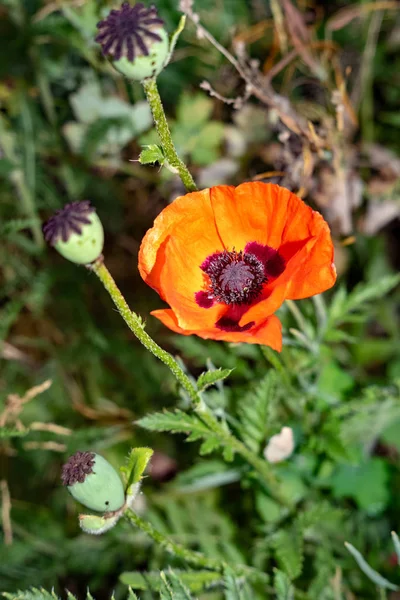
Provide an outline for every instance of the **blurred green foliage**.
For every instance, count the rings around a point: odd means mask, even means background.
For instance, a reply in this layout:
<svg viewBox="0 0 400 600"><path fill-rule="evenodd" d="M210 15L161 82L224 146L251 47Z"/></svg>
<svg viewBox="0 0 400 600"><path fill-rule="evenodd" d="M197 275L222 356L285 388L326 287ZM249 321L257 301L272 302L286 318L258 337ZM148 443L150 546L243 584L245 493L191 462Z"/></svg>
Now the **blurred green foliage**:
<svg viewBox="0 0 400 600"><path fill-rule="evenodd" d="M400 350L399 279L400 249L396 222L369 238L360 229L352 245L337 245L337 262L341 281L333 291L315 299L285 305L278 312L284 326L284 348L280 356L260 347L219 343L172 335L147 315L161 303L137 276L137 254L141 238L169 199L184 191L168 170L137 163L142 145L158 143L140 84L128 84L101 57L93 40L97 21L112 7L110 2L45 2L41 0L2 0L0 12L0 419L14 394L22 398L30 388L51 379L51 386L10 413L0 432L1 525L0 536L0 589L21 600L47 600L70 593L84 599L88 588L95 598L135 599L132 589L143 599L200 597L209 600L286 599L335 600L346 597L377 599L377 587L360 570L343 543L348 539L378 572L396 584L400 579L390 541L390 530L399 530L400 450ZM237 111L197 89L203 78L229 98L243 93L243 85L216 49L196 37L193 26L186 26L172 62L158 80L176 145L199 181L237 183L275 167L270 157L281 140L264 107L252 100ZM291 460L275 465L290 507L279 506L255 472L230 446L196 424L170 373L140 346L118 316L97 280L85 269L68 263L44 246L40 222L69 201L87 198L95 205L106 229L106 262L131 306L146 319L148 332L183 361L193 377L200 377L208 406L233 436L261 458L267 440L284 426L293 427L296 447ZM76 505L60 485L60 465L73 451L87 449L102 453L115 467L123 463L131 446L150 445L157 453L144 484L143 516L171 539L233 565L248 564L269 575L269 585L239 580L228 570L223 575L192 569L122 521L104 536L92 537L79 531ZM366 88L359 105L360 130L354 139L354 152L364 140L398 152L399 56L399 26L395 11L384 12L374 51L366 68ZM269 2L197 1L203 23L223 45L262 22L266 28L247 49L263 65L276 47ZM357 89L357 71L371 37L369 14L334 32L334 38L353 67L349 87ZM292 73L278 74L279 91L310 111L330 93L306 87L311 77L301 60ZM298 1L300 9L316 13L316 32L345 2L317 3ZM180 17L175 0L159 0L156 6L172 32ZM7 489L11 495L10 532L7 519ZM373 172L360 161L365 182ZM399 181L389 191L398 202ZM363 198L364 206L372 194L367 190Z"/></svg>

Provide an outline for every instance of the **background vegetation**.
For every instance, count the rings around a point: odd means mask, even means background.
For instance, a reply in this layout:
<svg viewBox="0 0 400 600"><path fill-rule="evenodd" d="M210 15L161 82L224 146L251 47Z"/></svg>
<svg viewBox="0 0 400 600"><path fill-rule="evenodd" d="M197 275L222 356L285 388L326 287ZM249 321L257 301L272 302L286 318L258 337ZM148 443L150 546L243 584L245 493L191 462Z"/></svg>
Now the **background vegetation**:
<svg viewBox="0 0 400 600"><path fill-rule="evenodd" d="M111 3L93 0L1 0L0 11L0 478L1 482L0 589L16 599L16 591L42 586L63 596L65 588L84 599L87 587L96 598L125 598L129 584L142 599L157 598L160 585L165 598L188 598L174 577L189 565L166 552L124 521L104 536L88 536L78 528L76 505L60 485L60 465L74 450L90 449L104 454L114 465L122 464L131 446L150 445L155 451L137 510L163 533L191 548L232 565L249 564L270 576L270 584L192 569L179 576L194 597L203 599L304 598L321 600L399 598L395 588L400 578L390 531L400 531L400 405L399 220L400 202L399 119L400 27L396 2L281 2L262 0L199 0L195 6L205 27L226 47L253 60L280 96L276 109L249 95L238 72L210 42L199 38L189 19L171 63L159 78L159 87L178 150L188 163L200 187L258 179L280 183L299 193L328 218L336 241L337 287L320 298L287 304L278 311L284 325L284 348L281 356L257 346L226 344L173 335L148 314L161 303L137 275L137 254L140 241L159 211L184 189L167 170L136 163L142 145L157 141L140 84L129 84L104 61L94 40L96 22L111 8ZM196 428L192 417L147 416L164 408L188 407L168 371L140 346L113 308L99 282L83 268L69 263L43 245L41 222L68 201L90 198L106 227L106 263L132 307L146 319L148 332L183 361L194 378L209 368L234 369L227 380L207 389L206 402L240 440L261 457L267 440L285 425L294 428L296 447L292 458L275 466L283 483L289 508L281 508L246 461L203 431L195 442L187 445L184 434ZM281 123L288 99L299 118L312 123L323 148ZM350 541L383 576L393 582L392 590L367 578L343 544ZM181 16L175 0L157 0L157 8L172 32ZM240 99L233 106L199 87L204 80L223 97ZM176 571L165 584L157 573L170 565Z"/></svg>

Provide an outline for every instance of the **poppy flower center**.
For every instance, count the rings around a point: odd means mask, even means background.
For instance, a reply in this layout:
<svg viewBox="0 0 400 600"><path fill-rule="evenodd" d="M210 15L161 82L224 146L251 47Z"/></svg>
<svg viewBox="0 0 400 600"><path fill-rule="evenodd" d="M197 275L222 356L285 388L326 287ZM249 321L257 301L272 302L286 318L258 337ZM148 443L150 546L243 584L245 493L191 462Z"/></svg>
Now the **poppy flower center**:
<svg viewBox="0 0 400 600"><path fill-rule="evenodd" d="M254 322L240 326L239 322L247 309L246 305L250 305L261 297L264 284L281 275L285 268L285 261L278 251L266 245L254 241L247 244L241 252L225 250L211 254L200 266L201 270L208 276L209 280L207 290L201 290L195 293L195 301L201 308L208 309L218 302L223 303L228 307L228 311L217 321L216 327L225 331L245 331L253 326Z"/></svg>
<svg viewBox="0 0 400 600"><path fill-rule="evenodd" d="M256 256L240 252L223 250L223 252L212 254L201 266L202 270L209 275L211 283L211 287L210 291L215 300L222 302L228 305L239 305L249 303L259 295L262 289L262 285L266 282L266 278L263 264Z"/></svg>

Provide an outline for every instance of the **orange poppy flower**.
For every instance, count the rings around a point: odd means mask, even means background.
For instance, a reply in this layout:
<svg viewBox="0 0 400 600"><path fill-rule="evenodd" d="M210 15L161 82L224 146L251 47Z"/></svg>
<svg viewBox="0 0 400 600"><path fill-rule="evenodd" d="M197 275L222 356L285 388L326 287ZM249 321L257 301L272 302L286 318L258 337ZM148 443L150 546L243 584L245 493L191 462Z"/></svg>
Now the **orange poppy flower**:
<svg viewBox="0 0 400 600"><path fill-rule="evenodd" d="M288 190L277 185L255 182L232 186L217 186L180 197L162 211L142 241L139 256L139 269L142 277L171 308L151 312L173 331L186 335L195 334L203 338L268 345L279 351L282 345L281 323L274 313L286 299L300 299L323 292L335 283L336 273L333 261L333 247L328 226L321 215Z"/></svg>

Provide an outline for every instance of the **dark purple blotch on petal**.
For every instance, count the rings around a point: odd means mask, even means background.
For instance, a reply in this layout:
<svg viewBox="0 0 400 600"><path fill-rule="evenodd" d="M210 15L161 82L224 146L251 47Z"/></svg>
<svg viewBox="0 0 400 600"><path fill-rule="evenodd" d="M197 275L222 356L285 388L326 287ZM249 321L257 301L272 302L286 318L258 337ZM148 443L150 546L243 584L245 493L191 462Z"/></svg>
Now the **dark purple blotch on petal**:
<svg viewBox="0 0 400 600"><path fill-rule="evenodd" d="M245 250L244 249L245 254L251 254L255 256L264 264L266 279L275 278L282 274L285 268L285 261L278 251L266 245L261 244L257 242L251 242L246 245Z"/></svg>
<svg viewBox="0 0 400 600"><path fill-rule="evenodd" d="M211 308L215 303L215 299L210 292L200 291L199 291L195 293L195 298L196 302L201 308L205 308L206 309Z"/></svg>
<svg viewBox="0 0 400 600"><path fill-rule="evenodd" d="M223 331L230 332L242 332L247 331L256 324L253 320L245 325L240 326L238 321L228 316L222 316L214 325L219 329Z"/></svg>

